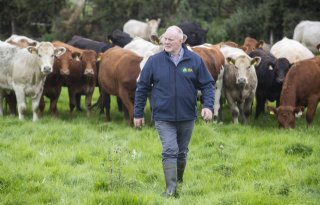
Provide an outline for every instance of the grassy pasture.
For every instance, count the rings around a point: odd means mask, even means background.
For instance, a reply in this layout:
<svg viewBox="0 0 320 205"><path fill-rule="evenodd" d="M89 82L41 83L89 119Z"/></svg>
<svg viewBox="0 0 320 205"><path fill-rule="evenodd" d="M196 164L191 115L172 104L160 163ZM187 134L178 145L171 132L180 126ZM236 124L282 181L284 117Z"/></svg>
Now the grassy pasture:
<svg viewBox="0 0 320 205"><path fill-rule="evenodd" d="M307 127L304 117L297 120L296 128L292 130L279 130L274 116L265 115L247 125L232 125L229 110L225 110L225 124L205 123L198 118L191 142L188 162L183 184L178 187L180 195L179 199L166 199L159 195L164 191L165 185L161 162L161 144L154 127L147 125L141 130L131 129L116 108L115 98L112 99L112 122L106 123L103 116L99 115L96 109L89 119L83 113L75 112L71 117L68 112L68 102L66 90L64 89L58 105L60 113L59 117L50 117L47 113L36 123L32 122L32 113L28 111L25 121L19 121L17 117L7 115L0 119L0 204L26 205L43 204L122 204L160 204L211 204L226 205L241 204L245 205L276 204L283 205L320 204L320 122L319 109L314 122L311 126ZM150 119L150 110L146 108L146 119ZM94 102L99 95L95 91Z"/></svg>

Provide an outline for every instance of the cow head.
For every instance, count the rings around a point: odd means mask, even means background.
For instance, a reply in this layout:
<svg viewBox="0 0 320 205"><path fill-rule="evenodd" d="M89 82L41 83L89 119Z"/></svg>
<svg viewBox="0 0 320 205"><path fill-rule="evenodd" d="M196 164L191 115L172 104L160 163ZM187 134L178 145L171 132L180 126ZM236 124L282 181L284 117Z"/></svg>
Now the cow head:
<svg viewBox="0 0 320 205"><path fill-rule="evenodd" d="M118 29L114 30L109 36L108 34L108 40L111 44L121 46L119 47L123 47L131 41L132 39L129 34Z"/></svg>
<svg viewBox="0 0 320 205"><path fill-rule="evenodd" d="M239 56L235 59L229 57L226 59L227 61L230 65L234 65L236 78L236 84L241 87L246 86L244 85L248 84L248 77L247 73L252 69L254 69L252 66L258 65L260 63L261 59L260 57L256 57L252 58L252 59L247 56L242 55L240 56Z"/></svg>
<svg viewBox="0 0 320 205"><path fill-rule="evenodd" d="M292 64L290 64L288 60L285 58L278 58L275 63L276 78L276 82L280 84L282 84L284 80L286 75L290 68Z"/></svg>
<svg viewBox="0 0 320 205"><path fill-rule="evenodd" d="M269 106L267 106L267 110L273 114L275 114L277 118L279 125L280 128L288 129L290 128L294 128L295 126L295 118L298 114L303 112L304 111L304 107L302 106L296 106L298 107L290 106L280 106L277 108Z"/></svg>
<svg viewBox="0 0 320 205"><path fill-rule="evenodd" d="M97 75L96 61L97 61L98 56L96 52L92 50L84 50L84 51L81 56L81 59L82 65L84 69L84 75L88 76L89 77L93 77Z"/></svg>
<svg viewBox="0 0 320 205"><path fill-rule="evenodd" d="M60 75L64 76L68 76L70 74L70 70L69 67L72 63L73 59L73 53L68 49L66 49L65 53L61 55L57 58L55 59L54 63L54 67L58 67L57 68L60 73Z"/></svg>
<svg viewBox="0 0 320 205"><path fill-rule="evenodd" d="M49 42L40 42L37 47L33 46L31 46L27 47L27 49L31 54L36 55L37 55L37 60L40 67L41 72L46 75L52 72L53 70L54 57L58 57L65 53L66 49L63 47L56 48Z"/></svg>
<svg viewBox="0 0 320 205"><path fill-rule="evenodd" d="M201 45L202 44L206 43L206 37L208 30L206 30L200 27L201 26L195 23L186 22L179 25L179 26L182 30L185 35L186 33L187 38L185 42L187 44L191 46Z"/></svg>
<svg viewBox="0 0 320 205"><path fill-rule="evenodd" d="M152 20L146 19L146 22L148 26L147 29L148 30L147 33L151 35L149 36L153 35L157 35L158 28L161 21L161 20L159 17L157 20L153 19Z"/></svg>

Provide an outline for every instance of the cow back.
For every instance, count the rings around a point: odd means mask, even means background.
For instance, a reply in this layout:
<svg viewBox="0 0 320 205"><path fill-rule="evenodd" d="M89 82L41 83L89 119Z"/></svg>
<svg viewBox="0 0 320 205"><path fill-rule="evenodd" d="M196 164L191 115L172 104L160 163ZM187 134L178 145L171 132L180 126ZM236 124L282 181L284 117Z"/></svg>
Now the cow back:
<svg viewBox="0 0 320 205"><path fill-rule="evenodd" d="M127 89L134 93L136 86L136 80L140 72L140 67L139 65L143 57L140 57L131 51L119 47L115 47L108 50L102 54L101 59L99 70L99 82L102 88L109 94L119 96L119 88L120 86Z"/></svg>

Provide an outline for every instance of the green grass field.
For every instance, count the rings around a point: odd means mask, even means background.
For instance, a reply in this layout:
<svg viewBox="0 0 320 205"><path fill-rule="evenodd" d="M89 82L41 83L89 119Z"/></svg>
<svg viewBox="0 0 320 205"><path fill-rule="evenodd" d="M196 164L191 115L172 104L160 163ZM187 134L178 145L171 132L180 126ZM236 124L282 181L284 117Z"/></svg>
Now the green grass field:
<svg viewBox="0 0 320 205"><path fill-rule="evenodd" d="M257 121L252 121L247 125L232 125L229 111L225 110L226 120L224 124L205 123L198 118L191 142L188 162L183 183L178 188L180 197L176 199L161 198L165 185L161 162L161 145L155 128L149 125L140 130L128 127L126 122L117 110L114 97L112 101L112 122L106 123L103 116L95 110L91 117L87 118L84 112L76 112L70 117L68 110L68 100L64 89L58 105L60 116L51 118L47 113L37 122L32 122L32 112L28 112L24 121L19 121L17 116L3 116L0 120L0 204L24 205L53 204L86 204L90 205L101 204L123 205L166 204L251 205L271 204L284 205L320 204L320 117L318 113L313 124L307 128L304 116L297 120L296 128L291 130L279 129L275 117L268 115L261 116ZM150 110L146 109L146 119L150 119ZM99 92L95 92L94 102L97 98Z"/></svg>

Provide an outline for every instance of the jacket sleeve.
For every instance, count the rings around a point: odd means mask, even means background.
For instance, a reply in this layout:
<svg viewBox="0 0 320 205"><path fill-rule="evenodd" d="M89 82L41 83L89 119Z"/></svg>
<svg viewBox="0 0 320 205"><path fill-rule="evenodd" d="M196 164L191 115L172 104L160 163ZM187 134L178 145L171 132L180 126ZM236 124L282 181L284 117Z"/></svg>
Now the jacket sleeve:
<svg viewBox="0 0 320 205"><path fill-rule="evenodd" d="M144 108L146 104L147 98L148 95L151 90L152 86L152 68L150 60L150 58L149 58L141 72L140 75L139 81L137 83L137 87L135 92L134 109L134 118L142 118L144 114Z"/></svg>
<svg viewBox="0 0 320 205"><path fill-rule="evenodd" d="M215 84L214 80L206 67L202 59L200 59L201 61L199 69L198 78L199 88L201 91L203 99L203 103L202 107L204 108L208 108L212 110L213 110L214 98L214 84Z"/></svg>

